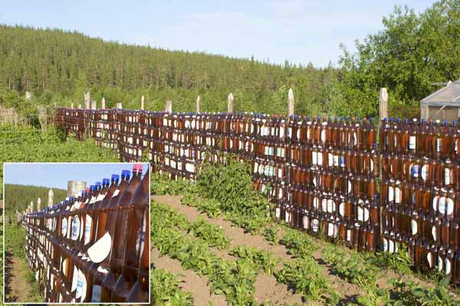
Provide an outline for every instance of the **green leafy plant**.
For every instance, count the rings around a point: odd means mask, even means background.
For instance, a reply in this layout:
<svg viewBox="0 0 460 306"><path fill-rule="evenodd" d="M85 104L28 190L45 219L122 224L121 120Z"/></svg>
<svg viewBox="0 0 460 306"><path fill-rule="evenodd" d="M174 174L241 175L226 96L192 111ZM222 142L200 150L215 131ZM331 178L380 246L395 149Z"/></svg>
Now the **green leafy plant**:
<svg viewBox="0 0 460 306"><path fill-rule="evenodd" d="M270 252L263 250L259 250L255 248L241 245L232 249L229 254L232 255L240 257L238 258L246 259L255 264L258 268L262 270L269 275L273 273L275 268L281 259L275 256Z"/></svg>
<svg viewBox="0 0 460 306"><path fill-rule="evenodd" d="M308 257L306 258L300 258L291 262L285 263L283 269L274 273L277 281L285 283L296 292L302 294L306 300L325 300L325 294L329 288L328 280L322 275L322 269L312 257Z"/></svg>
<svg viewBox="0 0 460 306"><path fill-rule="evenodd" d="M219 249L224 249L228 248L230 243L229 239L225 235L223 229L209 223L201 219L199 219L192 224L189 228L189 234L201 239L206 242L211 246L216 247Z"/></svg>
<svg viewBox="0 0 460 306"><path fill-rule="evenodd" d="M312 238L307 235L306 234L296 230L288 228L286 228L287 234L279 242L288 249L288 253L300 258L307 257L311 256L313 252L316 248L315 244L312 239Z"/></svg>
<svg viewBox="0 0 460 306"><path fill-rule="evenodd" d="M264 237L266 241L267 241L272 245L276 244L277 242L277 235L279 231L279 227L276 225L272 225L264 229L263 234Z"/></svg>
<svg viewBox="0 0 460 306"><path fill-rule="evenodd" d="M180 282L177 277L182 275L175 275L163 269L153 269L151 276L151 292L152 302L154 305L165 306L182 306L193 305L193 298L191 293L180 290Z"/></svg>

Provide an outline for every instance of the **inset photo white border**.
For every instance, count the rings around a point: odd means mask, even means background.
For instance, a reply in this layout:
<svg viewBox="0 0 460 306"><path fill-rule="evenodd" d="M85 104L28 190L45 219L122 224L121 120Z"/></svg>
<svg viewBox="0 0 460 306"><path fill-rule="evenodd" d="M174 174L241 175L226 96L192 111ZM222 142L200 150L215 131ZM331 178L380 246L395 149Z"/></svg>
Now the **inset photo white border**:
<svg viewBox="0 0 460 306"><path fill-rule="evenodd" d="M5 272L6 260L5 227L6 223L7 199L5 187L6 184L17 184L44 187L51 187L63 189L63 185L45 186L46 180L39 180L36 184L32 185L34 175L18 174L20 181L16 179L8 179L8 169L15 166L21 168L34 167L43 171L48 167L57 169L59 165L64 168L69 167L76 167L75 175L66 171L59 172L58 177L64 177L69 176L65 185L70 181L102 182L102 177L110 178L112 174L116 174L120 175L120 180L122 170L128 170L132 173L134 165L138 164L142 164L142 174L149 173L149 183L148 192L149 196L148 211L148 219L147 221L150 227L151 213L150 209L151 199L151 195L150 191L151 185L151 165L147 162L132 163L120 162L116 163L112 162L73 162L69 163L57 162L3 162L3 215L3 267L3 303L8 305L15 304L55 305L76 305L80 304L109 305L114 304L127 305L140 304L145 305L151 303L151 279L150 281L152 259L150 250L148 251L149 257L148 302L78 302L59 302L15 301L7 302L5 293L6 285L6 276ZM148 236L149 238L149 249L153 246L152 238L149 230ZM90 172L85 177L86 166L88 166ZM107 167L107 171L101 172L98 166L102 168ZM42 201L42 210L47 206L46 202ZM50 180L51 184L55 184L55 180ZM42 175L49 175L49 173L42 172ZM116 173L110 171L117 171Z"/></svg>

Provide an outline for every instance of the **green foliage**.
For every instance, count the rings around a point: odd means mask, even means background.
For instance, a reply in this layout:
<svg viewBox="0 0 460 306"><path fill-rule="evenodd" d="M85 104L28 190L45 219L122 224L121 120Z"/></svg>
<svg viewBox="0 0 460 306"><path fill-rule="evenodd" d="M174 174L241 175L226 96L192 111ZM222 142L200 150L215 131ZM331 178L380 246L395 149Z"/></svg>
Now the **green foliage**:
<svg viewBox="0 0 460 306"><path fill-rule="evenodd" d="M153 269L151 278L151 290L152 304L160 306L182 306L193 305L193 298L191 293L180 290L180 283L177 277L181 275L175 275L163 269Z"/></svg>
<svg viewBox="0 0 460 306"><path fill-rule="evenodd" d="M322 275L322 269L312 257L307 257L294 260L294 261L285 263L283 268L281 271L275 272L275 276L278 282L281 282L286 284L296 292L302 294L306 300L321 300L326 297L322 296L326 293L329 288L328 280Z"/></svg>
<svg viewBox="0 0 460 306"><path fill-rule="evenodd" d="M211 246L220 249L224 249L228 248L230 243L229 239L225 235L223 229L209 223L201 219L196 220L189 228L188 233L206 242Z"/></svg>
<svg viewBox="0 0 460 306"><path fill-rule="evenodd" d="M263 234L265 240L271 245L277 244L277 236L279 229L279 227L278 226L274 224L275 225L270 225L269 227L265 228L262 234Z"/></svg>
<svg viewBox="0 0 460 306"><path fill-rule="evenodd" d="M213 199L219 202L221 211L224 212L227 218L237 225L244 228L248 232L257 234L270 219L271 205L266 198L260 195L257 191L253 189L252 180L249 169L248 163L242 163L236 158L229 156L226 163L214 165L204 162L198 174L196 185L196 190L198 195L204 198Z"/></svg>
<svg viewBox="0 0 460 306"><path fill-rule="evenodd" d="M413 273L411 267L413 263L406 246L403 244L398 244L398 252L392 254L384 252L378 252L374 254L363 254L367 257L366 259L377 266L384 269L391 269L401 274L408 275Z"/></svg>
<svg viewBox="0 0 460 306"><path fill-rule="evenodd" d="M457 303L454 299L453 295L449 294L447 290L447 286L450 282L450 278L444 278L440 283L433 287L426 289L423 288L411 281L404 280L400 278L401 279L393 279L389 281L391 288L389 292L391 296L391 301L387 302L388 305L402 306L405 305L428 305L432 306L445 305L457 305Z"/></svg>
<svg viewBox="0 0 460 306"><path fill-rule="evenodd" d="M276 257L273 253L263 250L259 250L255 248L241 245L235 247L231 250L229 254L244 259L251 261L259 269L263 270L266 274L271 275L274 271L274 270L277 265L281 260L280 258Z"/></svg>
<svg viewBox="0 0 460 306"><path fill-rule="evenodd" d="M151 194L156 195L179 195L185 193L190 187L191 183L186 180L170 180L167 173L161 174L158 172L153 172L152 170L151 177Z"/></svg>
<svg viewBox="0 0 460 306"><path fill-rule="evenodd" d="M430 83L460 79L460 2L456 0L442 0L434 3L430 8L418 14L413 9L396 7L391 15L383 18L384 29L375 34L368 35L363 42L356 42L357 54L352 54L345 50L340 60L341 70L339 80L334 86L332 98L329 105L333 113L356 116L378 116L378 96L380 87L387 87L389 91L389 104L396 109L408 106L417 105L420 100L437 89ZM416 112L411 114L416 117Z"/></svg>
<svg viewBox="0 0 460 306"><path fill-rule="evenodd" d="M172 258L179 260L185 269L192 269L199 275L207 276L211 284L211 291L216 294L225 294L227 301L230 305L255 305L254 295L255 289L254 285L258 271L254 270L254 266L252 262L248 260L239 260L236 262L221 259L210 251L208 244L202 240L192 238L189 234L184 233L173 228L171 222L167 221L158 209L162 205L154 205L152 208L153 242L160 252L160 256L166 254Z"/></svg>
<svg viewBox="0 0 460 306"><path fill-rule="evenodd" d="M26 237L24 229L20 225L5 223L5 249L11 251L14 256L18 257L24 260L26 255L24 251L24 247L26 244Z"/></svg>
<svg viewBox="0 0 460 306"><path fill-rule="evenodd" d="M3 162L111 162L119 161L117 155L109 149L97 147L94 141L90 139L83 141L79 141L71 137L66 139L65 135L62 134L62 131L51 129L43 131L31 127L19 126L0 125L0 160ZM0 164L0 180L3 180L3 164ZM0 196L4 196L1 188Z"/></svg>
<svg viewBox="0 0 460 306"><path fill-rule="evenodd" d="M201 212L206 213L208 217L213 218L220 216L222 213L220 206L220 204L217 200L213 199L208 199L202 198L195 193L191 192L185 194L185 195L181 202L182 204L187 205L191 207L195 207Z"/></svg>
<svg viewBox="0 0 460 306"><path fill-rule="evenodd" d="M324 256L323 258L325 262L331 265L333 270L342 277L349 282L364 288L369 287L374 287L376 280L379 275L379 269L371 263L365 260L362 255L356 252L351 253L351 255L340 249L334 246L327 246L323 252Z"/></svg>
<svg viewBox="0 0 460 306"><path fill-rule="evenodd" d="M49 187L45 187L29 186L21 185L5 184L4 189L6 201L4 207L6 215L14 213L17 210L21 212L25 210L32 200L35 206L37 202L37 198L41 198L42 202L46 205L48 197ZM67 191L63 189L53 188L54 196L54 202L56 203L61 201L65 199L67 195Z"/></svg>
<svg viewBox="0 0 460 306"><path fill-rule="evenodd" d="M279 242L288 249L288 253L295 256L300 258L307 257L311 256L317 247L311 237L297 230L286 228L287 234Z"/></svg>
<svg viewBox="0 0 460 306"><path fill-rule="evenodd" d="M90 90L92 99L99 101L105 96L108 107L113 107L117 101L122 101L124 108L131 109L138 108L142 94L146 99L146 110L162 110L165 99L173 99L176 111L194 111L196 95L201 95L202 111L227 111L226 98L230 91L235 95L235 110L280 113L287 113L286 103L288 87L293 87L296 93L297 109L301 112L307 112L320 107L323 89L328 87L337 74L337 70L333 68L316 69L311 64L305 67L288 64L282 66L246 59L238 59L202 53L182 51L171 51L144 46L136 46L103 41L99 39L90 38L76 32L67 32L60 30L45 30L26 27L0 25L0 88L5 88L20 92L31 91L40 103L66 105L82 101L84 92Z"/></svg>

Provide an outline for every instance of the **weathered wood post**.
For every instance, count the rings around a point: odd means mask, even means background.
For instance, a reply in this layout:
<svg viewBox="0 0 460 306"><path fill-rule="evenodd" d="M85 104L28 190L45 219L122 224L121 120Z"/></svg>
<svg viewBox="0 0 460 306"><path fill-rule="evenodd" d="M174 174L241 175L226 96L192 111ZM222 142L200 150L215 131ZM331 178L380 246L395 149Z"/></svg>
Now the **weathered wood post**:
<svg viewBox="0 0 460 306"><path fill-rule="evenodd" d="M295 104L294 96L292 88L290 88L288 94L288 117L286 121L285 122L286 125L288 125L294 114L294 102ZM286 175L286 179L288 182L291 181L290 172L291 171L287 171ZM285 128L285 131L287 131L287 128ZM285 136L286 138L286 135Z"/></svg>
<svg viewBox="0 0 460 306"><path fill-rule="evenodd" d="M196 113L200 113L200 97L199 94L196 100Z"/></svg>
<svg viewBox="0 0 460 306"><path fill-rule="evenodd" d="M142 95L141 100L140 110L144 110L145 104L145 100L144 95Z"/></svg>
<svg viewBox="0 0 460 306"><path fill-rule="evenodd" d="M379 102L379 121L382 122L380 121L384 118L388 118L388 95L387 90L386 88L382 88L380 89Z"/></svg>
<svg viewBox="0 0 460 306"><path fill-rule="evenodd" d="M90 109L90 94L91 93L87 92L85 94L85 107L86 109Z"/></svg>
<svg viewBox="0 0 460 306"><path fill-rule="evenodd" d="M294 101L294 96L292 88L290 88L288 94L288 113L289 119L293 114L294 116L294 105L295 99Z"/></svg>
<svg viewBox="0 0 460 306"><path fill-rule="evenodd" d="M380 89L379 100L379 122L378 126L380 130L381 126L381 125L383 118L388 118L388 95L387 90L386 88L382 88ZM380 154L379 162L380 168L380 177L382 177L382 154ZM380 224L382 224L383 218L383 208L381 204L380 211ZM380 226L380 233L382 236L383 232L383 226ZM379 139L379 141L383 141L381 140Z"/></svg>
<svg viewBox="0 0 460 306"><path fill-rule="evenodd" d="M71 105L71 109L74 109L74 103L72 101Z"/></svg>
<svg viewBox="0 0 460 306"><path fill-rule="evenodd" d="M233 113L233 96L231 92L228 96L228 113Z"/></svg>
<svg viewBox="0 0 460 306"><path fill-rule="evenodd" d="M97 110L97 103L94 99L91 103L91 109L93 110Z"/></svg>
<svg viewBox="0 0 460 306"><path fill-rule="evenodd" d="M82 105L80 104L78 104L77 108L80 109L82 109Z"/></svg>
<svg viewBox="0 0 460 306"><path fill-rule="evenodd" d="M105 99L103 96L101 103L101 109L105 109L106 107Z"/></svg>
<svg viewBox="0 0 460 306"><path fill-rule="evenodd" d="M114 108L118 109L122 109L122 103L121 102L117 102L116 105L116 107Z"/></svg>
<svg viewBox="0 0 460 306"><path fill-rule="evenodd" d="M165 112L167 112L171 113L172 111L172 102L171 100L167 100L165 104Z"/></svg>

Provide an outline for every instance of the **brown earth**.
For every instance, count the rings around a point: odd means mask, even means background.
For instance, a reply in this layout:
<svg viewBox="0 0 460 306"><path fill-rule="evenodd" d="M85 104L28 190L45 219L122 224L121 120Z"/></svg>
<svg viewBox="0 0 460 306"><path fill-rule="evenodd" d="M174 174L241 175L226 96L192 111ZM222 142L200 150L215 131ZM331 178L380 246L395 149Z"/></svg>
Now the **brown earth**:
<svg viewBox="0 0 460 306"><path fill-rule="evenodd" d="M5 255L5 302L28 302L28 298L30 294L30 286L25 279L26 273L29 269L26 263L19 258L11 255L9 251Z"/></svg>

